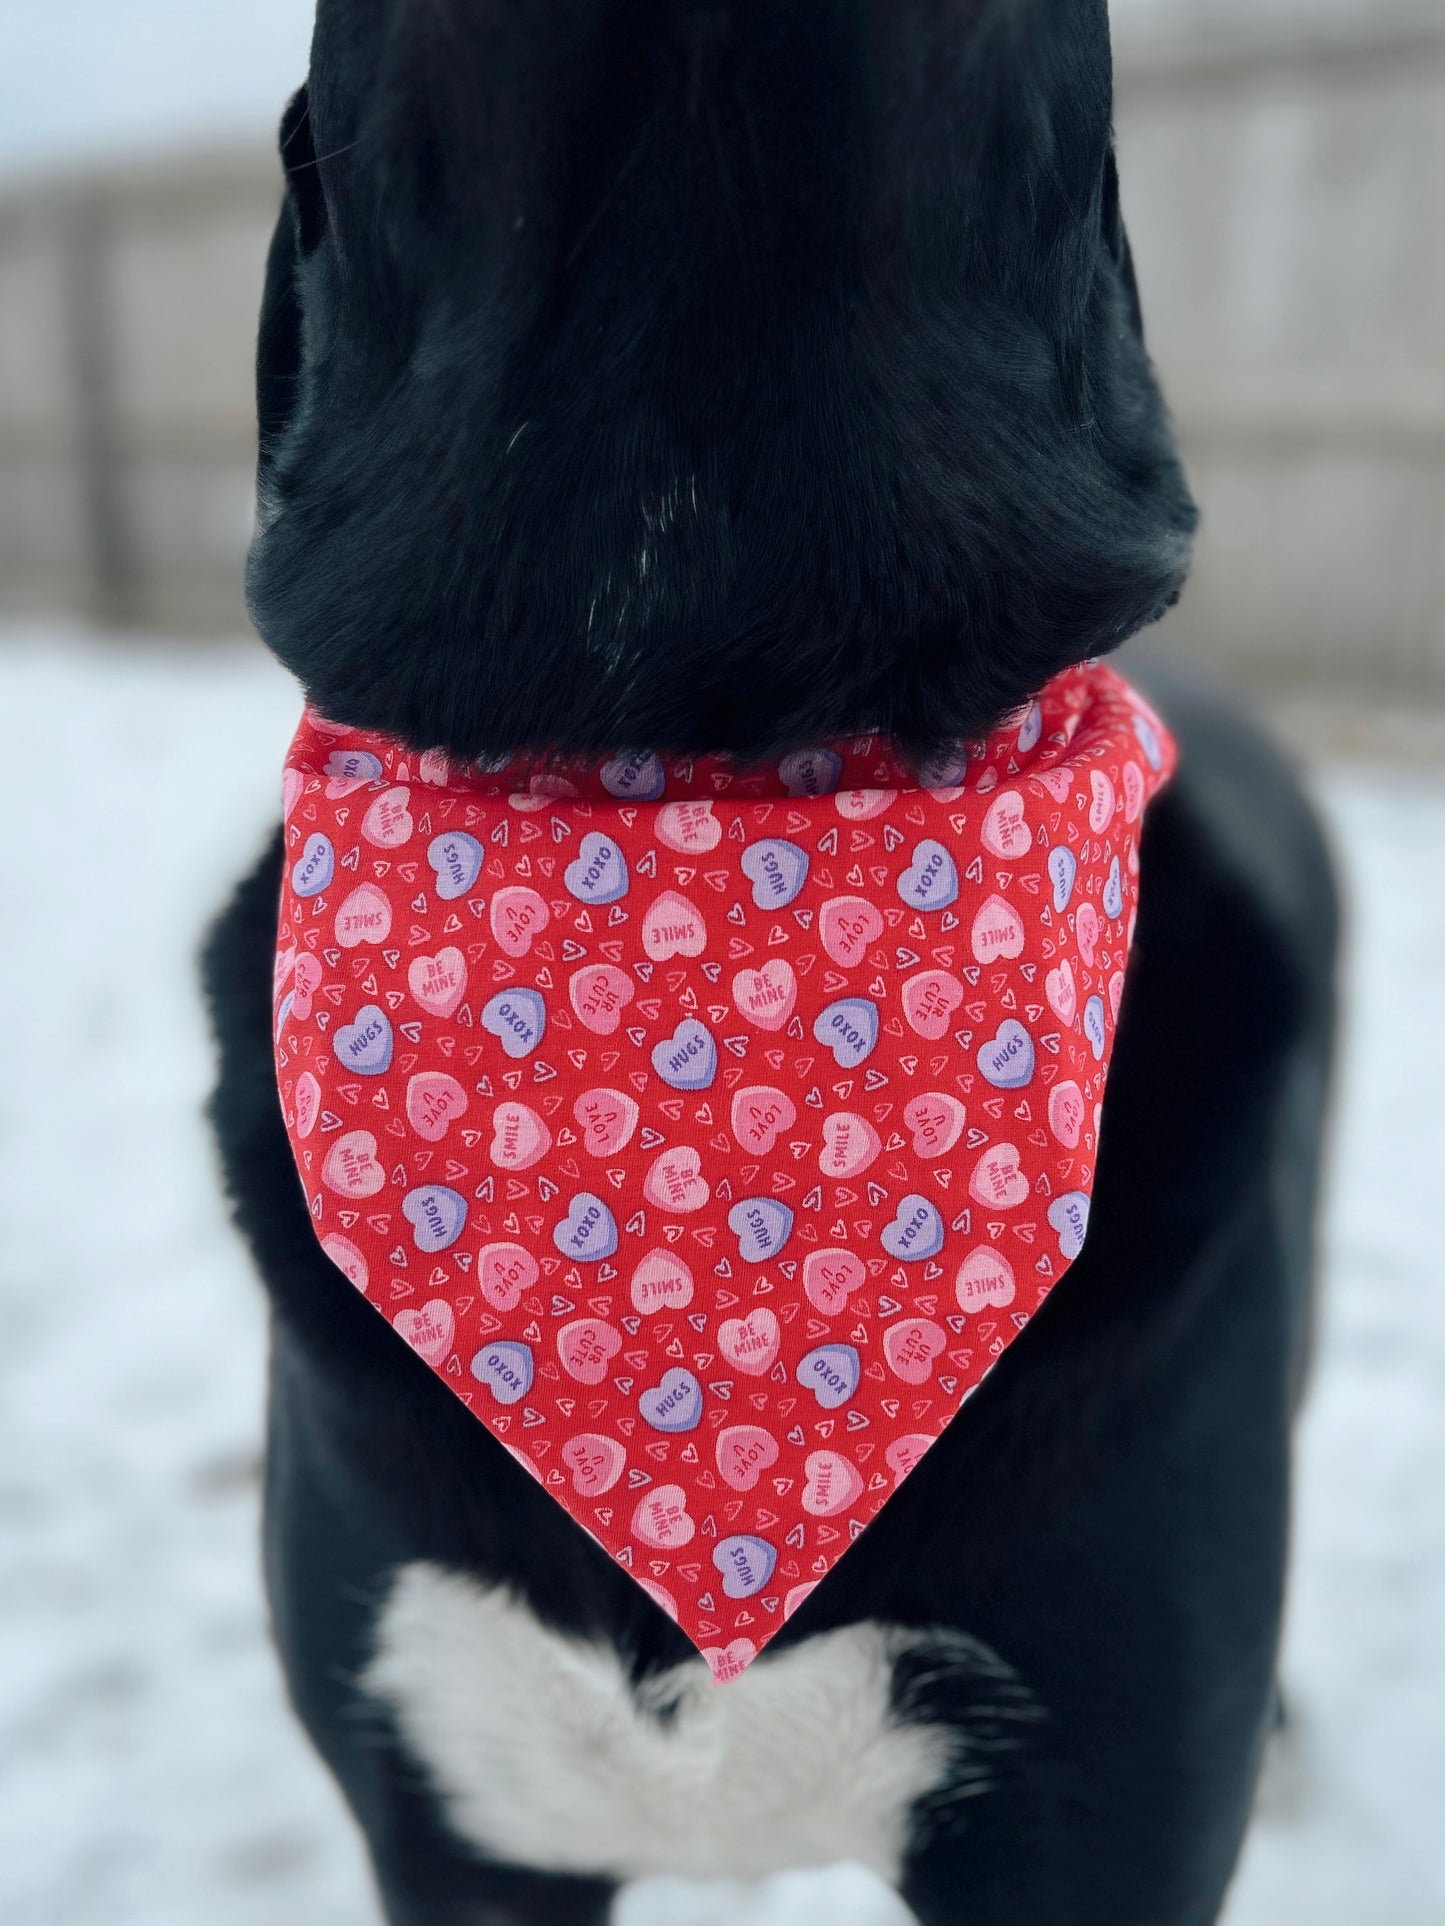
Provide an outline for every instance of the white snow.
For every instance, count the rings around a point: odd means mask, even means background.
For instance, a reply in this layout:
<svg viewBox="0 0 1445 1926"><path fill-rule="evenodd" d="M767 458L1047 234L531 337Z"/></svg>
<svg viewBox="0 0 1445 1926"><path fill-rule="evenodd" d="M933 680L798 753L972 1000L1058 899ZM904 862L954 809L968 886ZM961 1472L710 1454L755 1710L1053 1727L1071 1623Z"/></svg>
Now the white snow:
<svg viewBox="0 0 1445 1926"><path fill-rule="evenodd" d="M254 645L192 652L37 631L0 636L0 897L11 938L0 957L5 1073L0 1083L0 1918L17 1926L357 1926L376 1918L361 1853L334 1790L290 1720L266 1637L255 1547L263 1328L258 1291L224 1218L199 1110L212 1072L193 976L198 935L265 834L297 702L292 684ZM1317 777L1355 902L1349 1045L1327 1231L1327 1319L1321 1369L1302 1442L1298 1553L1286 1670L1299 1725L1252 1837L1228 1926L1436 1926L1445 1916L1445 1749L1440 1740L1445 1687L1445 1326L1439 1254L1445 1135L1445 888L1445 772L1329 764ZM624 1926L884 1926L899 1909L861 1874L842 1873L750 1894L657 1886L627 1895Z"/></svg>

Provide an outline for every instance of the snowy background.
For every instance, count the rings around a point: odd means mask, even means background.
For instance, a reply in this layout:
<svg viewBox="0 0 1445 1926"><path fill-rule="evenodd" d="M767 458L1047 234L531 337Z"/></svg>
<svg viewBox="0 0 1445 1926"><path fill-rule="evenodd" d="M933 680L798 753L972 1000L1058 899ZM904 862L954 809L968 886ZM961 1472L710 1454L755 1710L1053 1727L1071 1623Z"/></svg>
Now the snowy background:
<svg viewBox="0 0 1445 1926"><path fill-rule="evenodd" d="M376 1919L359 1848L334 1792L287 1713L263 1618L256 1550L263 1333L259 1292L223 1215L200 1110L212 1072L193 971L201 930L262 842L297 704L294 686L254 643L192 651L43 630L1 632L0 892L12 938L0 954L7 1071L0 1089L0 1921L22 1926L359 1926ZM1328 1220L1325 1349L1302 1441L1297 1559L1285 1672L1299 1727L1273 1769L1228 1926L1438 1926L1445 1917L1445 1750L1440 1743L1445 1681L1445 1313L1438 1254L1445 1139L1445 892L1445 763L1387 767L1332 754L1314 777L1349 882L1353 932L1348 1041ZM885 1926L899 1911L860 1875L749 1894L635 1892L624 1905L624 1926Z"/></svg>

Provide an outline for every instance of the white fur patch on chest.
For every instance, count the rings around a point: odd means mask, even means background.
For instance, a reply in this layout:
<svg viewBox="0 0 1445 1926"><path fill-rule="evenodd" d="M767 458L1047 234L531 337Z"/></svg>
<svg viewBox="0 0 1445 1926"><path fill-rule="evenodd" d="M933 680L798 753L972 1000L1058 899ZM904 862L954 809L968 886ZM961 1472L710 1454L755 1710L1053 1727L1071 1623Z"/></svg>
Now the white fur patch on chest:
<svg viewBox="0 0 1445 1926"><path fill-rule="evenodd" d="M488 1856L552 1871L630 1878L672 1874L701 1878L759 1879L785 1869L858 1861L891 1882L898 1877L915 1802L946 1785L963 1750L962 1736L938 1724L905 1724L891 1702L893 1662L921 1636L869 1621L842 1628L755 1662L736 1682L716 1687L701 1657L633 1690L613 1649L565 1637L547 1628L513 1594L427 1562L401 1567L378 1619L375 1654L360 1683L389 1709L407 1749L428 1774L454 1830Z"/></svg>

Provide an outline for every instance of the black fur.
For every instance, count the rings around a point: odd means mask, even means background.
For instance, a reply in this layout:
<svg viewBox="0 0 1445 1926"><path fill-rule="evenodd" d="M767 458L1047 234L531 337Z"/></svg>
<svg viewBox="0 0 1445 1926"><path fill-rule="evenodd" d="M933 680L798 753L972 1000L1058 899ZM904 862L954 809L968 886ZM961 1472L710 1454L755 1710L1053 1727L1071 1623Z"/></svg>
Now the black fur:
<svg viewBox="0 0 1445 1926"><path fill-rule="evenodd" d="M1107 22L1095 0L788 0L707 6L646 0L323 0L310 81L283 130L291 189L270 264L260 359L263 524L250 581L262 632L326 712L470 755L524 745L776 749L877 719L919 749L987 725L1067 663L1120 641L1178 591L1193 517L1144 358L1110 155ZM967 1726L990 1743L995 1790L929 1801L916 1815L903 1890L925 1926L1209 1926L1234 1865L1270 1716L1285 1553L1289 1435L1308 1340L1313 1208L1331 1036L1335 901L1316 826L1275 754L1211 697L1159 683L1184 759L1145 827L1139 928L1109 1092L1088 1246L1058 1291L864 1538L779 1635L778 1649L863 1617L948 1633L956 1663L899 1667L905 1715ZM279 1115L269 1036L279 841L216 928L205 964L222 1065L213 1111L234 1206L274 1302L265 1558L278 1642L296 1706L366 1829L392 1926L599 1926L609 1886L483 1863L453 1838L390 1728L356 1694L380 1595L397 1564L426 1557L514 1586L546 1623L611 1640L638 1677L688 1655L685 1637L522 1471L338 1275L315 1243Z"/></svg>
<svg viewBox="0 0 1445 1926"><path fill-rule="evenodd" d="M322 0L309 84L283 130L291 215L279 230L261 343L262 521L248 581L256 624L324 713L473 757L528 747L727 749L757 756L876 723L919 752L982 730L1066 663L1111 649L1170 605L1182 585L1195 518L1142 345L1112 156L1110 67L1105 0L460 0Z"/></svg>

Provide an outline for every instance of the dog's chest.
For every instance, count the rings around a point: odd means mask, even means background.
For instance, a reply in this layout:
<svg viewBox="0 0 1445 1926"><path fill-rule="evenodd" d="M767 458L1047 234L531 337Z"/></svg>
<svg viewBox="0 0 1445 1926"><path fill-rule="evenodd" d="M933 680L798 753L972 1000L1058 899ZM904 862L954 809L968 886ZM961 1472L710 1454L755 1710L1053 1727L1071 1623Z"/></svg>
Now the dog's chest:
<svg viewBox="0 0 1445 1926"><path fill-rule="evenodd" d="M390 1711L406 1749L425 1770L454 1830L487 1856L539 1868L628 1879L657 1875L758 1878L793 1867L858 1861L891 1882L898 1876L917 1802L946 1785L965 1746L962 1736L941 1725L908 1723L894 1709L893 1667L914 1637L871 1621L822 1634L718 1687L699 1658L634 1692L612 1647L580 1644L547 1628L511 1594L428 1563L403 1567L378 1620L375 1654L362 1683Z"/></svg>

